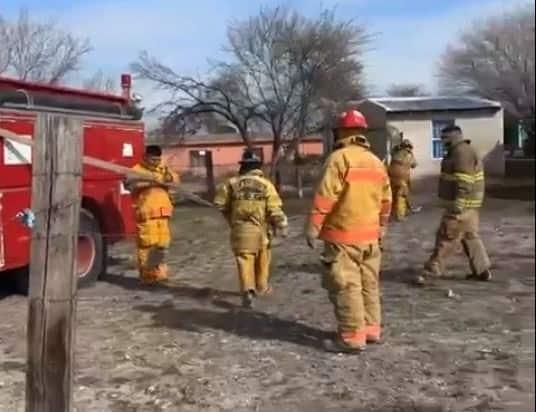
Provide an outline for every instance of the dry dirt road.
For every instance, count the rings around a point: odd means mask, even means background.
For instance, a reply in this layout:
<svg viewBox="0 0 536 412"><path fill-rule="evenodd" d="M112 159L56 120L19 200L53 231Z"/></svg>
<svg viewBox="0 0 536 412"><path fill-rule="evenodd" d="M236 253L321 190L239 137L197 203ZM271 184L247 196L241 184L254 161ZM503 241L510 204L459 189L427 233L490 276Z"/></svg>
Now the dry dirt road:
<svg viewBox="0 0 536 412"><path fill-rule="evenodd" d="M175 220L175 240L170 258L173 275L172 284L150 289L140 287L131 263L132 246L126 244L115 247L108 275L94 287L79 292L75 398L76 411L233 411L280 412L409 411L532 411L534 406L534 202L488 199L483 215L482 234L494 264L494 280L488 284L463 280L468 268L461 255L453 259L450 268L453 277L421 290L408 283L429 254L440 212L434 205L423 202L424 210L404 224L393 224L388 237L382 277L386 343L355 357L325 353L319 345L334 327L332 310L320 285L320 268L316 254L305 247L300 235L306 205L292 204L292 239L276 247L273 279L276 295L258 303L254 311L239 310L234 265L228 248L226 224L214 211L198 208L179 208ZM8 293L0 299L0 412L23 412L25 355L26 298ZM449 288L455 296L447 297Z"/></svg>

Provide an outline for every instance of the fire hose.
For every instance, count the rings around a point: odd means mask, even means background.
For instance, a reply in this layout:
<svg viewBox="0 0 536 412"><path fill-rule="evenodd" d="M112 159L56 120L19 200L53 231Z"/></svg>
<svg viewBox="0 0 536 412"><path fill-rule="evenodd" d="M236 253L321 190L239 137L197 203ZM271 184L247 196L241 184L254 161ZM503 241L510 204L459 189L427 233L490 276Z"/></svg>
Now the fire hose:
<svg viewBox="0 0 536 412"><path fill-rule="evenodd" d="M212 208L216 207L212 203L203 199L197 195L183 189L179 184L173 183L162 183L143 173L135 171L127 167L89 156L83 156L82 160L83 164L95 167L135 179L159 184L174 190L178 194L191 201L197 204ZM34 141L30 138L21 136L6 129L0 128L0 136L21 144L29 146L33 146Z"/></svg>
<svg viewBox="0 0 536 412"><path fill-rule="evenodd" d="M92 157L88 156L83 156L83 164L95 167L122 175L134 179L149 182L156 183L174 190L180 196L202 206L212 208L216 208L214 204L206 200L191 192L184 190L178 183L163 183L143 173L138 172L124 166ZM21 144L29 146L33 146L34 141L30 138L21 136L6 129L0 128L0 136ZM21 212L18 216L22 223L32 228L35 217L29 209ZM274 242L273 247L277 247L281 246L282 242ZM292 236L289 240L296 239L301 236Z"/></svg>

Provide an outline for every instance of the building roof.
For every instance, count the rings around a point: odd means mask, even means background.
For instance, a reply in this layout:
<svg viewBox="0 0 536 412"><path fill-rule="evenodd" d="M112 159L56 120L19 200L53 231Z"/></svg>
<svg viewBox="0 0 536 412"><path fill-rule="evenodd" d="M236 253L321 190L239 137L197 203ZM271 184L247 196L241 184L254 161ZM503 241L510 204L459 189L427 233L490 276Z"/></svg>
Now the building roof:
<svg viewBox="0 0 536 412"><path fill-rule="evenodd" d="M393 97L371 98L363 101L369 101L381 107L388 112L394 113L407 112L442 111L463 111L489 109L494 109L499 110L502 105L498 102L475 97L443 96L435 97Z"/></svg>
<svg viewBox="0 0 536 412"><path fill-rule="evenodd" d="M165 141L162 141L162 145L169 147L174 146L189 146L224 145L243 145L243 139L239 134L229 133L222 134L191 135L189 135L181 139L171 140L169 138ZM273 139L271 136L261 135L253 135L251 138L252 142L258 144L265 143L271 143ZM312 135L302 138L302 141L320 141L323 139L318 135Z"/></svg>

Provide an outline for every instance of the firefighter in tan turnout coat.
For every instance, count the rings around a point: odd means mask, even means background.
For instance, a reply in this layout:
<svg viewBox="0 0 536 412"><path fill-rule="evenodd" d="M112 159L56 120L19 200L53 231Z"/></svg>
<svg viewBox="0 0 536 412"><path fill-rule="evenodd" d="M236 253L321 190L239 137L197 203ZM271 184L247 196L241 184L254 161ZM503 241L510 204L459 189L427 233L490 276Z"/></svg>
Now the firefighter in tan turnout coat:
<svg viewBox="0 0 536 412"><path fill-rule="evenodd" d="M391 208L391 190L385 165L371 152L369 143L363 133L367 126L366 118L358 111L352 110L341 114L335 131L336 139L334 151L327 160L315 194L306 229L306 241L312 249L317 238L326 242L322 259L327 268L322 284L327 291L334 308L338 326L337 340L326 342L326 349L347 352L356 352L364 349L367 343L379 342L381 331L381 316L379 282L381 255L379 241L384 235Z"/></svg>
<svg viewBox="0 0 536 412"><path fill-rule="evenodd" d="M431 257L425 265L424 273L416 278L418 284L425 284L427 279L431 277L442 277L445 272L445 260L456 248L461 240L463 249L469 261L472 273L467 278L486 281L491 279L490 261L483 243L478 235L479 219L479 211L483 203L485 188L484 174L482 163L470 141L464 138L461 129L456 126L449 126L442 131L442 140L447 153L442 162L439 186L439 196L445 203L446 208L436 235L435 247Z"/></svg>
<svg viewBox="0 0 536 412"><path fill-rule="evenodd" d="M406 218L411 209L410 202L411 178L411 170L417 166L416 160L413 154L413 144L407 139L403 139L401 143L394 148L391 161L388 169L393 197L393 217L400 222Z"/></svg>
<svg viewBox="0 0 536 412"><path fill-rule="evenodd" d="M240 286L244 307L252 307L254 296L268 294L272 291L269 281L271 254L270 244L273 232L278 233L283 237L287 237L287 218L282 209L282 201L273 184L265 178L261 168L262 162L252 151L246 150L242 158L239 176L232 178L218 188L214 203L224 215L231 228L231 244L237 263Z"/></svg>

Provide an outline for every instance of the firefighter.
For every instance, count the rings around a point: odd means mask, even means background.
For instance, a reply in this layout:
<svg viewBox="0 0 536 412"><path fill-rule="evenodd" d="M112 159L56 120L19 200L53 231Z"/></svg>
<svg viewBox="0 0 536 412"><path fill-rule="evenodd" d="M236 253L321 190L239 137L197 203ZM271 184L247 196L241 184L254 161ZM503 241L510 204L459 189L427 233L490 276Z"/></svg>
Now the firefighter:
<svg viewBox="0 0 536 412"><path fill-rule="evenodd" d="M218 188L214 202L226 219L231 229L231 246L234 253L237 265L240 288L242 295L242 305L247 308L251 308L255 297L269 294L273 291L269 283L271 256L271 242L272 234L279 233L282 237L286 237L288 228L287 218L282 209L282 201L275 188L269 180L265 178L261 169L262 161L252 150L246 149L240 162L239 175L230 179Z"/></svg>
<svg viewBox="0 0 536 412"><path fill-rule="evenodd" d="M344 111L339 117L335 133L335 150L325 162L323 174L317 187L306 229L306 242L314 250L316 238L324 241L322 260L327 269L321 285L328 291L329 298L333 305L338 325L337 338L333 341L325 341L326 349L344 352L358 352L365 349L366 343L378 343L381 336L381 313L379 289L379 276L381 257L379 242L385 234L391 210L391 191L387 171L383 162L372 153L369 143L363 133L368 128L366 118L356 110Z"/></svg>
<svg viewBox="0 0 536 412"><path fill-rule="evenodd" d="M400 144L393 149L392 158L388 169L393 197L393 216L396 220L401 221L405 220L411 208L409 199L411 187L410 174L412 169L416 167L417 163L413 154L413 144L407 139L403 139Z"/></svg>
<svg viewBox="0 0 536 412"><path fill-rule="evenodd" d="M137 262L141 281L146 284L152 284L158 281L162 281L168 279L168 269L165 263L165 257L171 240L169 222L173 212L173 205L166 184L179 183L179 176L164 164L162 158L162 149L156 145L146 146L145 154L142 162L133 167L134 171L145 174L155 181L151 182L133 178L127 179L127 187L131 190L135 208L135 214L137 225Z"/></svg>
<svg viewBox="0 0 536 412"><path fill-rule="evenodd" d="M469 260L472 273L467 278L487 281L491 279L490 268L491 264L485 248L478 234L479 218L479 210L483 204L485 185L482 162L469 140L465 139L461 129L457 126L450 126L442 130L441 138L447 154L442 161L439 185L439 198L445 202L446 209L443 215L436 236L435 248L430 258L425 265L424 274L417 276L417 284L424 285L429 277L440 277L444 275L444 261L461 241L465 253Z"/></svg>

